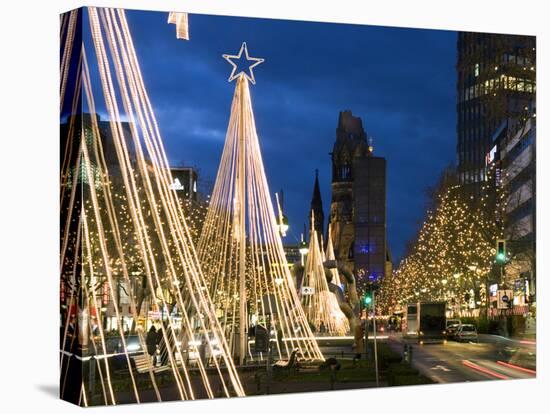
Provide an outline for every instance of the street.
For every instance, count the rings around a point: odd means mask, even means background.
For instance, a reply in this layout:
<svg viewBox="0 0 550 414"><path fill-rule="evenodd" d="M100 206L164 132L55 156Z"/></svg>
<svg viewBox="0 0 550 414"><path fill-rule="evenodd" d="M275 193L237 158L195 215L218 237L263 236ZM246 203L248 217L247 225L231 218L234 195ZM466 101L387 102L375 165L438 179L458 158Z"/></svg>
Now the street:
<svg viewBox="0 0 550 414"><path fill-rule="evenodd" d="M520 340L491 335L480 334L478 343L461 343L450 341L444 344L430 344L420 345L415 342L404 340L400 334L394 334L389 336L388 343L394 351L402 353L405 342L411 344L413 348L412 365L424 375L439 383L447 383L502 379L516 379L535 378L536 362L536 346L533 340Z"/></svg>

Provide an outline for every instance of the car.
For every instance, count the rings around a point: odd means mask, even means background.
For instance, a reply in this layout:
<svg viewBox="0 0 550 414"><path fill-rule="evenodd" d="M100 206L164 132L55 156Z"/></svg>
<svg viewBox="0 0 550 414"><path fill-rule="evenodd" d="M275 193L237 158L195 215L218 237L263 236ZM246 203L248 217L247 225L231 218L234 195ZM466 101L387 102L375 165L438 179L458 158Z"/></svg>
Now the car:
<svg viewBox="0 0 550 414"><path fill-rule="evenodd" d="M187 343L187 349L182 349L183 353L187 352L187 357L190 363L197 363L200 358L218 358L223 353L217 338L212 333L208 334L209 342L206 337L207 334L203 333L204 334L195 334L195 338ZM178 348L182 347L182 343L177 343Z"/></svg>
<svg viewBox="0 0 550 414"><path fill-rule="evenodd" d="M446 331L446 338L449 339L453 339L455 336L458 329L460 328L461 324L451 324L453 325L448 325Z"/></svg>
<svg viewBox="0 0 550 414"><path fill-rule="evenodd" d="M473 342L478 342L478 337L477 330L475 325L469 324L461 324L457 330L454 336L457 341L462 342L468 341Z"/></svg>

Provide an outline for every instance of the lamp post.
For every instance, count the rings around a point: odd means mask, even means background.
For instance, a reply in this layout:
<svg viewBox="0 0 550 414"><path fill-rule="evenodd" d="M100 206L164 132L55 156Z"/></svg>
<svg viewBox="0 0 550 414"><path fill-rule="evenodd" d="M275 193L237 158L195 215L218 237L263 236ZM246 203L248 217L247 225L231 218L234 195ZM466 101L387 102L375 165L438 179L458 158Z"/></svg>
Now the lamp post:
<svg viewBox="0 0 550 414"><path fill-rule="evenodd" d="M283 214L280 218L280 220L278 224L278 228L280 233L282 237L286 237L287 232L289 228L287 216Z"/></svg>
<svg viewBox="0 0 550 414"><path fill-rule="evenodd" d="M288 220L287 216L283 213L283 199L282 201L283 194L281 189L281 200L279 200L279 196L278 193L275 193L278 210L278 218L277 227L282 237L286 237L286 234L289 228Z"/></svg>
<svg viewBox="0 0 550 414"><path fill-rule="evenodd" d="M304 256L308 254L309 250L307 243L304 240L304 236L302 232L301 237L301 241L299 246L299 250L301 257L301 265L304 266Z"/></svg>

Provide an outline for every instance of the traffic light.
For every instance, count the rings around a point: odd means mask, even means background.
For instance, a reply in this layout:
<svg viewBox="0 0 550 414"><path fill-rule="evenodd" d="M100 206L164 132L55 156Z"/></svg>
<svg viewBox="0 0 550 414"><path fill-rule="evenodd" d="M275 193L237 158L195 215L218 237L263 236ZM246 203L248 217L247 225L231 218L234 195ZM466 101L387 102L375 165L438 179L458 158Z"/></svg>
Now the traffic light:
<svg viewBox="0 0 550 414"><path fill-rule="evenodd" d="M502 240L497 240L496 251L496 259L497 263L502 264L506 263L506 241L501 239Z"/></svg>
<svg viewBox="0 0 550 414"><path fill-rule="evenodd" d="M367 292L364 297L363 300L365 306L368 307L371 305L372 301L372 294L371 292Z"/></svg>

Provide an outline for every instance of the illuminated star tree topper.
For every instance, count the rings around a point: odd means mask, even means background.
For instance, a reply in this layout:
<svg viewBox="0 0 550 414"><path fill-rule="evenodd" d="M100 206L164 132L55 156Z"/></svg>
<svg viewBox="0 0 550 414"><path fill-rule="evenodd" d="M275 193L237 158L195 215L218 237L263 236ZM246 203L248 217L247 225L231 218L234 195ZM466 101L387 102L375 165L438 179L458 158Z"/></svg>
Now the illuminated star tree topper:
<svg viewBox="0 0 550 414"><path fill-rule="evenodd" d="M240 49L238 55L230 55L226 54L222 55L224 59L228 61L232 66L233 68L228 80L228 82L231 82L237 78L242 75L246 77L252 84L255 84L255 80L253 70L253 68L264 62L264 58L254 58L249 56L247 47L246 42L243 42Z"/></svg>

